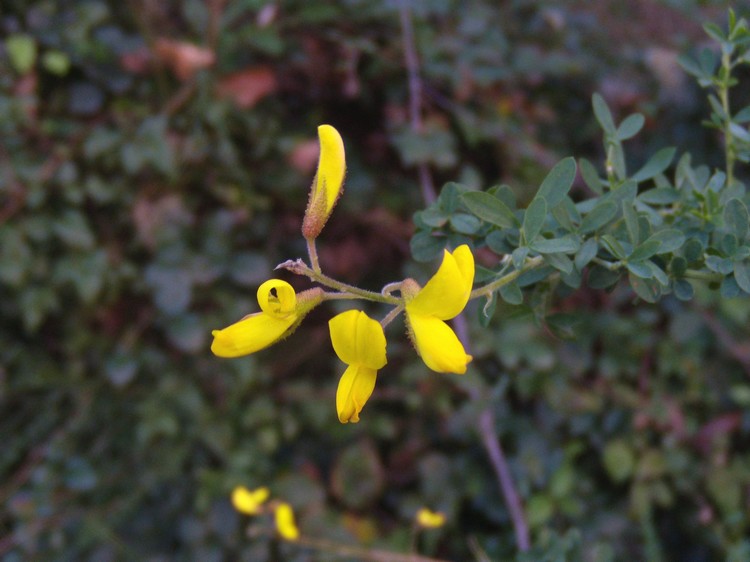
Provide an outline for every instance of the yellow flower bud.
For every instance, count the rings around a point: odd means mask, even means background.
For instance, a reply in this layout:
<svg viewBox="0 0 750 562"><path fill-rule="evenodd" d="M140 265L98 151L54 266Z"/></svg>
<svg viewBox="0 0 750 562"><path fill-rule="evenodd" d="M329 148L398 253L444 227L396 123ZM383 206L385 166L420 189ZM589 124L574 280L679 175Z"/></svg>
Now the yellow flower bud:
<svg viewBox="0 0 750 562"><path fill-rule="evenodd" d="M275 522L277 531L282 538L289 541L296 541L299 537L299 530L296 524L293 509L287 502L280 502L275 509Z"/></svg>
<svg viewBox="0 0 750 562"><path fill-rule="evenodd" d="M342 191L346 168L344 147L342 138L336 129L329 125L322 125L317 128L320 145L320 153L317 173L312 185L308 204L303 221L302 230L303 236L308 240L314 240L319 235L328 219Z"/></svg>

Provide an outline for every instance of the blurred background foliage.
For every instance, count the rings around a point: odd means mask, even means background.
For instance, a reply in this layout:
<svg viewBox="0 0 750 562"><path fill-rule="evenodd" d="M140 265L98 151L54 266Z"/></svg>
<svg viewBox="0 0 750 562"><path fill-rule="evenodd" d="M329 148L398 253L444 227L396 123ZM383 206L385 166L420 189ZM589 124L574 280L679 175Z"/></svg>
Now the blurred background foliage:
<svg viewBox="0 0 750 562"><path fill-rule="evenodd" d="M476 367L463 377L430 374L401 337L389 343L389 364L358 426L338 424L332 399L341 369L328 347L326 322L333 310L316 310L292 338L256 356L220 361L208 352L209 333L256 309L255 289L281 260L305 254L299 227L317 157L316 125L331 122L344 136L349 167L345 195L319 242L322 268L340 279L372 289L410 273L423 281L430 270L410 264L411 215L423 207L415 165L428 164L437 185L454 180L477 188L509 182L523 207L555 161L570 154L602 164L601 137L590 107L591 93L599 90L619 119L637 110L646 116L645 130L627 146L636 169L658 148L670 144L702 164L721 166L723 156L716 134L700 125L709 113L704 94L676 63L677 55L710 45L700 24L725 21L727 2L672 1L582 2L426 0L410 6L424 83L425 132L416 134L411 127L399 10L396 0L295 1L5 0L0 9L0 380L0 557L4 560L323 560L331 558L244 533L247 522L232 510L227 497L234 485L265 486L294 505L304 534L406 552L412 516L423 505L446 512L450 524L421 538L422 553L454 560L513 558L515 549L510 519L475 429L480 404L466 399L478 376L486 383L536 547L523 560L750 560L750 364L747 298L723 299L705 287L688 304L669 297L654 305L637 302L627 285L610 292L579 290L552 304L556 311L579 314L573 339L560 339L502 304L486 330L473 325ZM747 104L747 73L735 94ZM588 193L579 177L572 193Z"/></svg>

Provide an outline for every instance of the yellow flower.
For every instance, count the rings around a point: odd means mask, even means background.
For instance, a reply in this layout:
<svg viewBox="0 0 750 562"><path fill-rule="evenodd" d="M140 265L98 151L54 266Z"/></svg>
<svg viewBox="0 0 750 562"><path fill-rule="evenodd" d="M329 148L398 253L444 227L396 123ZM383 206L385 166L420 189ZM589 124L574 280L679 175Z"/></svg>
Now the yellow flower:
<svg viewBox="0 0 750 562"><path fill-rule="evenodd" d="M295 522L294 514L291 506L285 502L279 502L275 509L275 522L277 531L282 538L291 541L296 541L299 537L299 530Z"/></svg>
<svg viewBox="0 0 750 562"><path fill-rule="evenodd" d="M216 355L222 357L236 357L253 353L267 347L291 333L307 313L322 300L322 290L318 288L312 289L296 295L292 286L286 282L275 278L265 282L258 288L257 297L261 312L249 315L226 328L212 331L214 339L210 350Z"/></svg>
<svg viewBox="0 0 750 562"><path fill-rule="evenodd" d="M329 125L319 125L318 132L320 147L320 152L317 173L312 185L308 204L303 221L302 232L304 237L309 240L317 238L329 217L341 193L346 170L344 145L341 136L335 128Z"/></svg>
<svg viewBox="0 0 750 562"><path fill-rule="evenodd" d="M418 525L424 528L439 528L445 524L445 515L439 512L433 512L425 507L418 510L416 517L416 521Z"/></svg>
<svg viewBox="0 0 750 562"><path fill-rule="evenodd" d="M236 510L247 515L256 515L260 513L263 505L267 500L270 494L268 488L261 487L251 491L243 486L238 486L233 491L231 497L232 503Z"/></svg>
<svg viewBox="0 0 750 562"><path fill-rule="evenodd" d="M409 333L418 353L429 368L437 372L464 374L468 363L473 359L467 354L454 331L443 321L451 319L460 314L468 301L472 289L474 274L474 259L468 245L461 245L452 253L445 251L442 263L435 275L428 281L424 288L411 291L408 287L404 287L405 309Z"/></svg>
<svg viewBox="0 0 750 562"><path fill-rule="evenodd" d="M362 311L350 310L336 316L329 321L329 329L334 350L339 358L348 365L339 382L336 398L336 406L340 423L358 422L360 412L372 393L376 382L377 370L386 365L386 340L381 324L370 318Z"/></svg>

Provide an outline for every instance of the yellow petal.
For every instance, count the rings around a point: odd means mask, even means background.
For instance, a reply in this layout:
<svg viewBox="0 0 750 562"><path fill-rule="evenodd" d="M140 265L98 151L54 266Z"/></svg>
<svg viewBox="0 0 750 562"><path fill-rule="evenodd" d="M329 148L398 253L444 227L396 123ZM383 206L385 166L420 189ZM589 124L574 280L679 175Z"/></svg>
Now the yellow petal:
<svg viewBox="0 0 750 562"><path fill-rule="evenodd" d="M462 311L468 301L473 283L474 275L474 259L470 249L467 245L461 245L452 253L445 251L442 263L437 272L414 298L406 304L406 310L414 314L434 316L443 320L447 320L455 317Z"/></svg>
<svg viewBox="0 0 750 562"><path fill-rule="evenodd" d="M341 190L346 170L344 145L341 136L333 126L323 124L318 127L318 133L320 145L320 153L317 173L316 188L316 196L323 195L325 199L326 215L329 215L335 204Z"/></svg>
<svg viewBox="0 0 750 562"><path fill-rule="evenodd" d="M270 495L268 488L262 487L252 491L243 486L238 486L232 491L231 500L233 505L237 511L249 515L256 515L261 512L261 508Z"/></svg>
<svg viewBox="0 0 750 562"><path fill-rule="evenodd" d="M349 365L339 381L336 397L336 406L340 423L359 422L359 414L374 390L377 375L376 370L360 365Z"/></svg>
<svg viewBox="0 0 750 562"><path fill-rule="evenodd" d="M439 512L433 512L425 507L418 510L416 516L416 520L419 526L426 528L439 528L445 524L445 515Z"/></svg>
<svg viewBox="0 0 750 562"><path fill-rule="evenodd" d="M299 537L299 530L296 525L293 511L291 506L285 502L280 502L275 509L275 520L276 528L280 536L285 539L291 541L296 541Z"/></svg>
<svg viewBox="0 0 750 562"><path fill-rule="evenodd" d="M472 359L471 355L466 354L463 346L454 332L446 323L435 317L410 314L407 308L407 318L416 349L427 367L436 372L462 374L466 372L467 365Z"/></svg>
<svg viewBox="0 0 750 562"><path fill-rule="evenodd" d="M257 299L260 307L263 312L276 318L283 319L296 312L297 301L296 294L292 286L288 283L282 280L276 279L270 279L259 286L257 293Z"/></svg>
<svg viewBox="0 0 750 562"><path fill-rule="evenodd" d="M383 329L380 323L368 317L364 312L356 310L350 310L336 316L329 321L329 329L334 350L339 358L344 362L350 365L357 364L366 366L372 369L380 369L387 363L386 356L386 341Z"/></svg>
<svg viewBox="0 0 750 562"><path fill-rule="evenodd" d="M219 357L237 357L250 354L269 346L284 336L296 320L296 314L291 314L284 318L277 318L263 312L250 315L222 330L214 330L212 334L214 339L210 350Z"/></svg>

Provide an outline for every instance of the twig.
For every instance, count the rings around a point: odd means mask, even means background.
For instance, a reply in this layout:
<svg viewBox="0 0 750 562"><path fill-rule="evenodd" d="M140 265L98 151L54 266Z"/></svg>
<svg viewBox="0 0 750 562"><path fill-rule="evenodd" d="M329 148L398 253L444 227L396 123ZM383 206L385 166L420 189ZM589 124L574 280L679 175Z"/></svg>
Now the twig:
<svg viewBox="0 0 750 562"><path fill-rule="evenodd" d="M332 541L304 536L300 536L296 541L285 541L289 544L314 549L338 557L355 558L362 561L371 562L449 562L445 560L414 554L403 554L395 552L375 549L371 549L337 543ZM248 534L252 537L258 535L277 536L272 529L251 529Z"/></svg>
<svg viewBox="0 0 750 562"><path fill-rule="evenodd" d="M422 84L418 59L414 37L411 15L408 5L408 0L400 0L399 5L399 10L403 44L405 61L408 76L409 98L409 114L412 130L416 133L422 133L424 128L421 116L422 102ZM418 169L419 180L423 198L428 206L436 201L436 194L431 174L427 163L421 162L417 165Z"/></svg>
<svg viewBox="0 0 750 562"><path fill-rule="evenodd" d="M495 416L490 403L479 414L477 426L484 447L489 457L503 495L504 500L512 521L518 549L523 552L530 550L530 534L523 507L520 497L516 489L508 463L501 446L500 439L495 426ZM454 319L454 326L459 337L466 349L470 354L467 322L463 314ZM477 401L482 399L481 392L471 387L469 391L471 399Z"/></svg>

